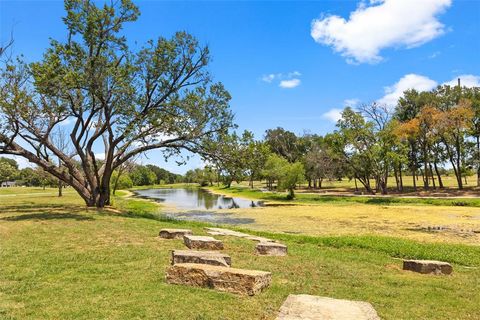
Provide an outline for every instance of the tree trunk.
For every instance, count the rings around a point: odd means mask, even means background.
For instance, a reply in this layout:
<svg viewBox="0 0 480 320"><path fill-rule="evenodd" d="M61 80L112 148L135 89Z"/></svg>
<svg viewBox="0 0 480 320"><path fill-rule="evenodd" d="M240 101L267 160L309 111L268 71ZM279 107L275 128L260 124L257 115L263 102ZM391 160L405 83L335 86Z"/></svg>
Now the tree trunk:
<svg viewBox="0 0 480 320"><path fill-rule="evenodd" d="M417 166L417 162L416 151L415 141L410 139L410 152L411 168L413 180L413 185L414 191L417 191L416 179L418 178L416 175Z"/></svg>
<svg viewBox="0 0 480 320"><path fill-rule="evenodd" d="M422 173L423 178L424 182L424 189L427 190L429 189L429 182L428 167L428 163L426 160L424 163L424 169Z"/></svg>
<svg viewBox="0 0 480 320"><path fill-rule="evenodd" d="M112 193L113 193L114 196L117 189L120 176L122 174L121 171L118 171L118 173L116 177L115 176L115 180Z"/></svg>
<svg viewBox="0 0 480 320"><path fill-rule="evenodd" d="M436 173L439 186L440 189L443 189L444 188L443 183L441 176L441 175L438 169L437 163L438 162L434 161L434 165L435 173Z"/></svg>
<svg viewBox="0 0 480 320"><path fill-rule="evenodd" d="M399 168L399 172L400 186L400 190L398 191L403 192L403 183L402 170L402 166L400 163Z"/></svg>
<svg viewBox="0 0 480 320"><path fill-rule="evenodd" d="M103 189L98 193L95 205L98 208L102 208L106 206L110 205L110 191L108 187L107 190Z"/></svg>
<svg viewBox="0 0 480 320"><path fill-rule="evenodd" d="M63 185L63 183L61 179L58 179L58 197L62 197L63 195L62 191ZM61 168L61 160L59 157L58 162L58 167Z"/></svg>
<svg viewBox="0 0 480 320"><path fill-rule="evenodd" d="M393 164L394 172L394 176L396 184L396 188L397 192L400 192L400 187L399 183L398 170L396 166L394 165Z"/></svg>
<svg viewBox="0 0 480 320"><path fill-rule="evenodd" d="M417 191L416 180L416 171L417 170L413 169L412 170L413 185L414 191Z"/></svg>
<svg viewBox="0 0 480 320"><path fill-rule="evenodd" d="M434 189L436 189L436 185L433 171L432 165L433 164L429 163L429 173L431 177L432 181L432 185Z"/></svg>
<svg viewBox="0 0 480 320"><path fill-rule="evenodd" d="M360 176L358 179L362 184L368 193L372 194L373 196L375 193L374 191L371 187L370 183L370 179L368 177L364 178L360 178Z"/></svg>
<svg viewBox="0 0 480 320"><path fill-rule="evenodd" d="M291 200L294 199L294 190L293 188L289 188L288 191L287 199Z"/></svg>
<svg viewBox="0 0 480 320"><path fill-rule="evenodd" d="M462 167L461 160L461 149L460 142L458 137L457 135L456 142L456 149L457 156L456 158L458 174L457 177L459 189L463 189L462 174L462 170L461 172Z"/></svg>
<svg viewBox="0 0 480 320"><path fill-rule="evenodd" d="M63 184L61 180L59 180L58 183L58 197L62 197L63 195L62 188L63 190Z"/></svg>
<svg viewBox="0 0 480 320"><path fill-rule="evenodd" d="M480 135L477 135L476 138L477 156L477 187L480 187Z"/></svg>

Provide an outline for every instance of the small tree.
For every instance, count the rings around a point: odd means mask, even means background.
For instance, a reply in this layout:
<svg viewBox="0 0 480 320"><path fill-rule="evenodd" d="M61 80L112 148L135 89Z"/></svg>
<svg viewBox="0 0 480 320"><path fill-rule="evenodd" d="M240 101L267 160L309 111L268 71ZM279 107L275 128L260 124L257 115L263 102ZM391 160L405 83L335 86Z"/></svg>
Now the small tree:
<svg viewBox="0 0 480 320"><path fill-rule="evenodd" d="M18 176L19 172L17 168L10 163L6 161L0 161L0 184L4 182L9 181L14 179Z"/></svg>
<svg viewBox="0 0 480 320"><path fill-rule="evenodd" d="M116 170L112 176L112 180L115 182L112 185L112 193L115 195L116 190L121 189L128 189L133 187L133 182L129 176L127 175L120 175Z"/></svg>
<svg viewBox="0 0 480 320"><path fill-rule="evenodd" d="M294 163L289 163L283 166L281 169L278 186L279 190L287 190L288 192L287 199L291 200L295 198L294 191L298 184L304 182L305 178L305 170L303 164L299 162Z"/></svg>
<svg viewBox="0 0 480 320"><path fill-rule="evenodd" d="M267 180L267 185L268 189L273 190L273 184L280 179L282 170L284 166L288 165L288 161L285 159L275 154L270 154L267 159L264 166L263 170L261 172L262 176Z"/></svg>
<svg viewBox="0 0 480 320"><path fill-rule="evenodd" d="M135 186L140 186L151 185L155 184L157 178L154 172L149 169L148 167L140 165L137 165L132 171L129 175L130 178Z"/></svg>

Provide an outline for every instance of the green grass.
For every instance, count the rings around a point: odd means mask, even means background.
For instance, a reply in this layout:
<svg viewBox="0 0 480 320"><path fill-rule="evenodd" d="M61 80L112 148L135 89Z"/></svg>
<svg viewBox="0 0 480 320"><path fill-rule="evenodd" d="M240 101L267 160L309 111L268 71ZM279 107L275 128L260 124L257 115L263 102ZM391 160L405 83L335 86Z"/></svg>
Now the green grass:
<svg viewBox="0 0 480 320"><path fill-rule="evenodd" d="M301 293L371 302L382 319L479 319L480 283L480 246L423 243L392 237L366 236L318 237L247 231L280 240L289 246L288 257L260 257L253 254L254 242L230 237L221 237L235 267L270 271L273 275L272 285L258 296L245 297L192 287L169 285L164 281L165 271L169 264L170 250L184 247L180 240L160 240L157 236L159 229L167 227L189 227L197 234L205 234L203 228L206 224L165 220L161 214L161 209L157 204L143 200L125 198L120 191L113 204L122 212L87 210L76 194L68 193L62 198L55 197L55 190L51 190L49 195L36 196L31 194L0 199L0 319L274 319L279 307L288 295ZM454 274L450 276L431 276L402 271L400 257L448 260L454 264Z"/></svg>
<svg viewBox="0 0 480 320"><path fill-rule="evenodd" d="M480 198L446 198L402 197L390 196L386 197L376 196L358 196L324 195L296 193L294 200L287 200L285 193L279 192L263 192L258 189L253 189L243 186L233 186L229 188L213 186L207 188L210 190L234 196L246 197L252 199L279 202L285 202L303 204L319 204L323 203L346 204L358 203L363 204L384 205L413 205L448 206L457 206L480 207Z"/></svg>

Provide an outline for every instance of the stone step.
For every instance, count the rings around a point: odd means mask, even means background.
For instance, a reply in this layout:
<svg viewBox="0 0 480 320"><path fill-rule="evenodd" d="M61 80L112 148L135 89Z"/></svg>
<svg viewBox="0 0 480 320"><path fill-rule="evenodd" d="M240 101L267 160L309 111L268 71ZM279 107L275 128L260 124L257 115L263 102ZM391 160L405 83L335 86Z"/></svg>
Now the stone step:
<svg viewBox="0 0 480 320"><path fill-rule="evenodd" d="M201 264L182 263L176 264L168 268L166 274L166 282L173 284L177 284L214 289L220 291L252 296L261 292L264 288L268 287L271 281L271 273L262 271L248 270Z"/></svg>
<svg viewBox="0 0 480 320"><path fill-rule="evenodd" d="M204 264L220 266L229 267L231 266L231 258L229 255L218 252L212 251L206 251L184 250L172 250L172 256L171 261L172 265L180 263L189 263Z"/></svg>
<svg viewBox="0 0 480 320"><path fill-rule="evenodd" d="M446 262L431 260L403 260L403 270L407 270L416 272L424 274L443 274L448 275L452 273L453 271L452 265Z"/></svg>
<svg viewBox="0 0 480 320"><path fill-rule="evenodd" d="M220 250L224 249L223 242L212 237L206 236L201 236L185 235L184 238L184 242L186 246L190 249L194 249L215 250Z"/></svg>
<svg viewBox="0 0 480 320"><path fill-rule="evenodd" d="M161 229L159 233L159 235L161 238L170 239L182 239L184 235L191 235L192 233L192 231L188 229L169 229L165 228L167 229Z"/></svg>
<svg viewBox="0 0 480 320"><path fill-rule="evenodd" d="M256 253L260 255L277 256L286 256L287 254L287 246L279 243L267 242L259 242L256 246Z"/></svg>
<svg viewBox="0 0 480 320"><path fill-rule="evenodd" d="M245 233L227 229L222 228L218 228L208 227L204 229L211 235L227 236L231 236L235 237L246 238L246 239L260 242L274 242L276 241L263 237L250 235Z"/></svg>
<svg viewBox="0 0 480 320"><path fill-rule="evenodd" d="M370 303L359 301L355 301L336 299L325 297L306 295L289 295L281 307L276 320L333 320L380 320L380 319L377 313Z"/></svg>

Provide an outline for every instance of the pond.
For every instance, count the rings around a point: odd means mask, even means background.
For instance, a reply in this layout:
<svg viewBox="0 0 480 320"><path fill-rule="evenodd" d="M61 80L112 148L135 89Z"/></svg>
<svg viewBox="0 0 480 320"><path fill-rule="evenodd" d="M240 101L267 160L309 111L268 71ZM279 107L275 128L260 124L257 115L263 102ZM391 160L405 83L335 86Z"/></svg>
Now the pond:
<svg viewBox="0 0 480 320"><path fill-rule="evenodd" d="M137 196L150 199L172 205L181 211L190 210L200 211L207 210L229 209L238 208L247 208L263 206L263 202L233 197L229 197L222 195L214 194L202 189L183 189L149 189L136 191Z"/></svg>

